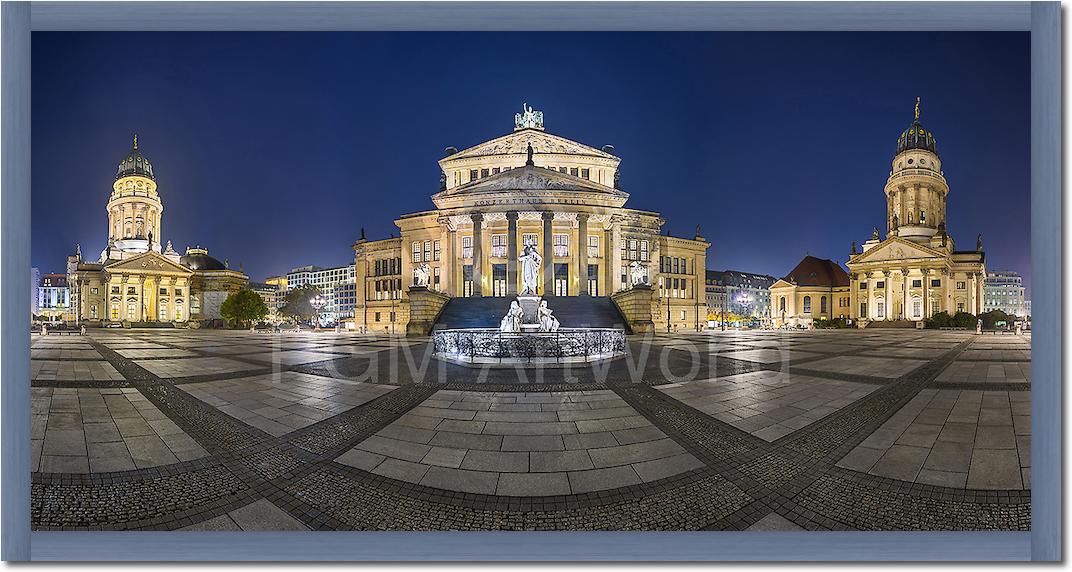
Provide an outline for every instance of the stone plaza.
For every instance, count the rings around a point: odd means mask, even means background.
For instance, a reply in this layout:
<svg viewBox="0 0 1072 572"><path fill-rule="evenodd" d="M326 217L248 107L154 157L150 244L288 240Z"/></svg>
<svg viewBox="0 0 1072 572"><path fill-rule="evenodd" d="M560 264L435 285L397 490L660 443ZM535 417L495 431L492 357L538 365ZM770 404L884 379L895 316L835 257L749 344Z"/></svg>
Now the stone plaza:
<svg viewBox="0 0 1072 572"><path fill-rule="evenodd" d="M591 364L468 367L431 357L430 339L313 332L278 333L168 329L93 329L85 336L32 336L32 522L36 530L1027 530L1030 522L1030 335L898 329L676 333L628 336L626 356Z"/></svg>

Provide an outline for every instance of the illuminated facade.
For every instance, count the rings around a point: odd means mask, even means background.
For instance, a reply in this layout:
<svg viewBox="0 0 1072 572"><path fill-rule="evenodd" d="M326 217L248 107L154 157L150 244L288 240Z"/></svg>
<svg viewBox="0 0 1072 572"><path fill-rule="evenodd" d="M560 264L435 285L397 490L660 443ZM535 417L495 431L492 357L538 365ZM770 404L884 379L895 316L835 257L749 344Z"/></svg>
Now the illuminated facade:
<svg viewBox="0 0 1072 572"><path fill-rule="evenodd" d="M923 127L920 121L920 109L917 101L914 121L900 136L885 190L887 206L886 236L881 240L877 228L858 253L855 242L848 261L852 315L862 326L875 321L921 321L939 312L979 314L983 311L983 292L986 269L981 236L976 240L975 250L957 250L947 228L946 210L949 186L944 176L934 134Z"/></svg>
<svg viewBox="0 0 1072 572"><path fill-rule="evenodd" d="M441 172L439 191L431 196L434 209L400 216L396 221L400 236L371 242L363 237L354 245L357 289L354 315L357 328L383 331L392 325L404 326L409 318L408 291L417 284L417 275L427 271L428 289L450 297L512 297L518 294L521 281L518 254L529 244L542 256L537 293L543 296L609 296L632 287L631 270L637 268L653 291L654 321L659 329L698 328L707 316L704 285L707 243L699 234L686 238L669 236L660 232L665 222L658 213L626 207L629 196L620 186L618 157L612 154L613 147L593 148L545 131L542 113L527 109L516 117L513 132L460 151L448 147L448 156L438 161Z"/></svg>
<svg viewBox="0 0 1072 572"><path fill-rule="evenodd" d="M106 208L108 219L108 237L106 246L95 261L83 259L80 246L67 260L67 279L70 290L74 320L88 324L168 322L185 325L219 318L219 307L227 295L244 287L249 280L242 272L230 270L228 265L208 255L208 250L190 247L184 256L174 250L170 241L161 246L161 222L164 209L152 166L140 150L135 135L132 150L120 161Z"/></svg>

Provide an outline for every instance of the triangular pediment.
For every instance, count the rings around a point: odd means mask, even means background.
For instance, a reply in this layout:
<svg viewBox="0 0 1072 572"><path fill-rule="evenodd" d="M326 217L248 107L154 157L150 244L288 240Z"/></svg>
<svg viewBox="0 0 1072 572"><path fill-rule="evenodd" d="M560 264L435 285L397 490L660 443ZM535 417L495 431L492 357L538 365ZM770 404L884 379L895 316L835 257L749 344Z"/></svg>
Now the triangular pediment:
<svg viewBox="0 0 1072 572"><path fill-rule="evenodd" d="M770 289L791 287L795 285L784 279L779 279L768 288Z"/></svg>
<svg viewBox="0 0 1072 572"><path fill-rule="evenodd" d="M459 186L446 192L435 195L433 199L440 196L455 196L461 194L496 193L507 191L557 191L612 194L627 198L628 194L616 189L602 185L586 179L542 167L527 166L522 168L512 169Z"/></svg>
<svg viewBox="0 0 1072 572"><path fill-rule="evenodd" d="M191 275L191 270L166 258L158 253L151 251L136 256L105 265L104 270L111 273L119 272L176 274Z"/></svg>
<svg viewBox="0 0 1072 572"><path fill-rule="evenodd" d="M440 164L466 158L518 154L523 155L527 153L527 148L531 144L535 154L564 154L597 157L617 160L618 158L601 150L555 135L536 129L523 129L477 145L458 152L440 160Z"/></svg>
<svg viewBox="0 0 1072 572"><path fill-rule="evenodd" d="M851 264L871 262L879 262L901 260L938 259L945 258L945 254L941 252L920 244L912 242L896 236L891 236L865 252L849 260Z"/></svg>

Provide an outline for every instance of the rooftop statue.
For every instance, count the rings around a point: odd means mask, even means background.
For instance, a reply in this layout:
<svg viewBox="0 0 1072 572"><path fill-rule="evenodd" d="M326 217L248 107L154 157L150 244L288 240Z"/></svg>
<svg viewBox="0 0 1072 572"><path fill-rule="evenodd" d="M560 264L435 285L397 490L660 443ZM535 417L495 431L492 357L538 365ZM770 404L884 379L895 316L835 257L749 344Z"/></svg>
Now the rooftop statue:
<svg viewBox="0 0 1072 572"><path fill-rule="evenodd" d="M534 128L539 129L543 129L543 113L540 111L534 111L527 103L523 103L523 113L519 113L515 114L515 129Z"/></svg>

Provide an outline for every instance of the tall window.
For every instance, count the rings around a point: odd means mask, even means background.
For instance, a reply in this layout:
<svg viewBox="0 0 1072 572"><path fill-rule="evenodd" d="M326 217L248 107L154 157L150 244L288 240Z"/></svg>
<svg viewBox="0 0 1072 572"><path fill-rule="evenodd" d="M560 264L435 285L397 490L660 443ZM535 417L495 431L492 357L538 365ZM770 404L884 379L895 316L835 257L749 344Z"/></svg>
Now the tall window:
<svg viewBox="0 0 1072 572"><path fill-rule="evenodd" d="M433 269L433 285L437 290L440 285L441 281L441 274L439 265Z"/></svg>
<svg viewBox="0 0 1072 572"><path fill-rule="evenodd" d="M120 311L118 302L111 305L111 320L119 320L120 316Z"/></svg>
<svg viewBox="0 0 1072 572"><path fill-rule="evenodd" d="M862 319L866 319L867 317L867 303L865 302L861 302L860 305L860 318Z"/></svg>
<svg viewBox="0 0 1072 572"><path fill-rule="evenodd" d="M785 297L781 297L779 301L779 309L780 313L784 315L786 311L786 299Z"/></svg>
<svg viewBox="0 0 1072 572"><path fill-rule="evenodd" d="M412 243L412 261L415 263L421 263L421 244L418 240Z"/></svg>
<svg viewBox="0 0 1072 572"><path fill-rule="evenodd" d="M472 258L473 254L473 236L463 236L462 239L462 258Z"/></svg>
<svg viewBox="0 0 1072 572"><path fill-rule="evenodd" d="M640 261L649 261L649 242L646 240L640 240Z"/></svg>
<svg viewBox="0 0 1072 572"><path fill-rule="evenodd" d="M885 304L883 299L878 299L876 303L876 316L881 319L885 317Z"/></svg>
<svg viewBox="0 0 1072 572"><path fill-rule="evenodd" d="M532 246L537 246L537 234L533 233L526 233L522 235L522 247L527 245Z"/></svg>
<svg viewBox="0 0 1072 572"><path fill-rule="evenodd" d="M588 258L595 258L599 257L599 237L596 235L588 235Z"/></svg>
<svg viewBox="0 0 1072 572"><path fill-rule="evenodd" d="M92 319L96 319L98 316L98 307L96 304L92 304L90 308L90 314Z"/></svg>
<svg viewBox="0 0 1072 572"><path fill-rule="evenodd" d="M564 234L553 234L553 250L554 256L561 257L565 257L569 255L568 248L568 235Z"/></svg>
<svg viewBox="0 0 1072 572"><path fill-rule="evenodd" d="M463 296L470 297L473 295L473 264L468 264L463 266Z"/></svg>
<svg viewBox="0 0 1072 572"><path fill-rule="evenodd" d="M589 264L587 270L588 294L594 296L598 296L598 265Z"/></svg>
<svg viewBox="0 0 1072 572"><path fill-rule="evenodd" d="M491 257L506 257L507 253L507 234L493 234L491 237Z"/></svg>
<svg viewBox="0 0 1072 572"><path fill-rule="evenodd" d="M137 303L130 302L127 306L127 319L131 321L136 320L138 316L137 311Z"/></svg>
<svg viewBox="0 0 1072 572"><path fill-rule="evenodd" d="M423 257L423 261L427 262L432 260L431 255L432 257L432 243L429 239L423 242L423 247L424 252Z"/></svg>
<svg viewBox="0 0 1072 572"><path fill-rule="evenodd" d="M159 321L167 321L167 309L165 305L167 301L161 301L161 304L159 308L158 317Z"/></svg>
<svg viewBox="0 0 1072 572"><path fill-rule="evenodd" d="M825 296L821 296L820 303L820 313L823 314L827 313L828 310L827 305L827 297Z"/></svg>
<svg viewBox="0 0 1072 572"><path fill-rule="evenodd" d="M804 296L803 301L803 312L806 314L811 312L811 300L810 296Z"/></svg>
<svg viewBox="0 0 1072 572"><path fill-rule="evenodd" d="M918 318L922 317L922 300L918 297L912 299L912 309L913 317Z"/></svg>
<svg viewBox="0 0 1072 572"><path fill-rule="evenodd" d="M441 243L438 239L433 242L433 261L440 261L441 257Z"/></svg>

